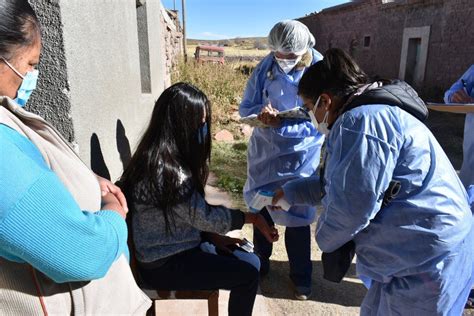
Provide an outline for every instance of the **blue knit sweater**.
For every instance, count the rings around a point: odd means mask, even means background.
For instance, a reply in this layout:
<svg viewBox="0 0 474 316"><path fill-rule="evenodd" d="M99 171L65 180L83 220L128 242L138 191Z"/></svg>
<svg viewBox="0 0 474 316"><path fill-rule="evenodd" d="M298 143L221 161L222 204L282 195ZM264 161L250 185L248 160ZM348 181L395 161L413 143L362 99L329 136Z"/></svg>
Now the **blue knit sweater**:
<svg viewBox="0 0 474 316"><path fill-rule="evenodd" d="M55 174L48 167L36 146L23 136L11 128L0 124L0 256L8 260L23 263L28 263L58 283L73 281L83 281L101 278L108 270L114 261L123 253L127 253L127 230L125 222L118 214L112 211L101 211L94 213L81 210L71 195Z"/></svg>

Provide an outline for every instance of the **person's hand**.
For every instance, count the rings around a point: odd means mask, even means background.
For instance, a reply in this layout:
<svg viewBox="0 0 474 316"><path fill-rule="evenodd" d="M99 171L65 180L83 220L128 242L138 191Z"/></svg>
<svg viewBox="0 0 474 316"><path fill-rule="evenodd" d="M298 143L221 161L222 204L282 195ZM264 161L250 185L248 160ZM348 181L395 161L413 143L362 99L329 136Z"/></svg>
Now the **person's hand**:
<svg viewBox="0 0 474 316"><path fill-rule="evenodd" d="M273 226L270 226L263 216L260 214L251 214L254 215L252 219L254 227L255 230L255 228L259 230L265 237L269 242L276 242L279 238L278 230Z"/></svg>
<svg viewBox="0 0 474 316"><path fill-rule="evenodd" d="M470 97L466 92L464 89L460 89L453 94L451 100L455 103L472 103L474 102L474 98Z"/></svg>
<svg viewBox="0 0 474 316"><path fill-rule="evenodd" d="M276 190L275 189L274 194L272 200L272 205L274 205L278 203L278 201L284 197L284 192L282 188L280 188Z"/></svg>
<svg viewBox="0 0 474 316"><path fill-rule="evenodd" d="M101 206L101 210L104 210L113 211L117 213L123 218L125 219L128 211L123 208L120 202L116 196L113 193L109 192L105 192L102 196Z"/></svg>
<svg viewBox="0 0 474 316"><path fill-rule="evenodd" d="M114 195L118 200L125 213L128 213L128 209L127 202L125 196L119 187L108 180L104 178L97 175L96 176L98 180L101 191L101 196L103 197L108 193L110 193Z"/></svg>
<svg viewBox="0 0 474 316"><path fill-rule="evenodd" d="M257 117L258 120L265 124L275 128L279 127L281 124L281 120L277 115L279 111L271 106L271 104L268 104L263 108L261 112Z"/></svg>
<svg viewBox="0 0 474 316"><path fill-rule="evenodd" d="M242 239L229 237L224 235L220 235L215 233L206 233L206 235L209 240L215 247L223 252L228 254L232 253L233 250L231 246L240 245L241 245L245 242Z"/></svg>

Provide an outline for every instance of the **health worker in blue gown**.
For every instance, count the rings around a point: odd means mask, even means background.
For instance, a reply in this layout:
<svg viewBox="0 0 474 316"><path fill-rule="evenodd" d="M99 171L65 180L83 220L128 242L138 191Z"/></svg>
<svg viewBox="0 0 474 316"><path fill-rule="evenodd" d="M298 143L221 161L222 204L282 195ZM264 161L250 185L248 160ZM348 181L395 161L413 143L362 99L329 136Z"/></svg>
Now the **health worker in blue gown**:
<svg viewBox="0 0 474 316"><path fill-rule="evenodd" d="M259 190L272 191L290 180L310 176L314 174L319 164L321 146L323 142L323 136L319 134L311 122L306 120L281 120L275 115L280 111L291 109L303 104L297 94L298 82L308 67L322 58L321 54L314 50L315 39L306 26L298 21L286 20L276 24L269 33L268 40L272 52L259 63L248 81L239 110L241 117L256 114L263 123L267 124L268 128L255 128L249 142L248 153L248 176L244 189L244 198L248 204ZM310 258L310 225L315 219L315 208L311 206L294 206L288 212L276 211L269 214L266 208L260 210L269 222L286 226L285 242L290 264L290 277L295 287L295 295L297 299L306 300L311 292L311 282L312 266ZM254 229L254 243L261 260L261 274L267 274L269 269L269 258L272 252L272 246L258 231Z"/></svg>
<svg viewBox="0 0 474 316"><path fill-rule="evenodd" d="M299 92L308 108L312 111L317 129L326 134L326 149L322 179L315 177L296 180L288 183L275 193L274 203L282 196L292 205L314 205L322 198L323 210L318 220L316 231L316 241L323 252L333 252L350 241L354 241L357 258L357 273L369 289L361 307L361 315L461 315L474 279L473 216L464 187L443 150L428 128L420 121L427 116L426 106L409 85L399 81L370 82L356 63L343 50L331 49L325 54L324 59L308 69L299 85ZM387 190L393 183L397 183L398 191Z"/></svg>
<svg viewBox="0 0 474 316"><path fill-rule="evenodd" d="M466 187L474 183L474 113L468 113L466 116L464 128L463 151L463 163L459 175L463 183ZM445 92L444 101L447 103L474 103L474 64L451 86L451 88Z"/></svg>

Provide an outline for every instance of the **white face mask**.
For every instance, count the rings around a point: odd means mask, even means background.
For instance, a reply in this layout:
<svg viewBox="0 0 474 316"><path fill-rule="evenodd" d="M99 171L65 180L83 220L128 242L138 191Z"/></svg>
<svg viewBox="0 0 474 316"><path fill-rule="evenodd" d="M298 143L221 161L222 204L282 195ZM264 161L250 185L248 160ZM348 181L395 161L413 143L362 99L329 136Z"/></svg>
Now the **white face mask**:
<svg viewBox="0 0 474 316"><path fill-rule="evenodd" d="M295 59L283 59L276 57L275 58L275 59L279 66L285 74L288 74L298 63L301 60L302 56L299 56Z"/></svg>
<svg viewBox="0 0 474 316"><path fill-rule="evenodd" d="M326 136L330 133L329 126L328 128L329 124L328 121L329 111L326 111L324 118L323 117L323 122L319 123L317 128L318 132Z"/></svg>
<svg viewBox="0 0 474 316"><path fill-rule="evenodd" d="M309 116L310 116L312 122L316 129L317 129L319 124L315 116L314 112L318 106L320 101L320 97L319 96L312 110L308 111Z"/></svg>
<svg viewBox="0 0 474 316"><path fill-rule="evenodd" d="M328 135L330 131L328 127L329 126L328 121L329 111L326 111L325 115L323 119L323 122L319 123L316 118L314 113L319 105L320 100L319 96L313 108L313 110L308 112L309 115L313 124L318 131L320 133L324 135Z"/></svg>

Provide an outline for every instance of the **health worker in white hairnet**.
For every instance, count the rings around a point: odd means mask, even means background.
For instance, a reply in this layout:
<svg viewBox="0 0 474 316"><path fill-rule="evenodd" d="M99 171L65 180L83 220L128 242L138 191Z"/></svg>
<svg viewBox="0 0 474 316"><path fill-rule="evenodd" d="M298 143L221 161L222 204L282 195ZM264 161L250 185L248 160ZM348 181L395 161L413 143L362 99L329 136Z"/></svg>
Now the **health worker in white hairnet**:
<svg viewBox="0 0 474 316"><path fill-rule="evenodd" d="M309 66L322 59L321 54L312 48L315 44L315 39L306 26L300 22L287 19L276 24L269 33L268 40L271 51L256 67L247 84L239 111L242 117L257 114L259 120L269 127L263 128L255 128L248 144L248 175L244 190L244 197L248 205L258 191L272 191L280 187L288 181L313 175L319 164L321 146L324 138L309 120L299 120L281 119L277 116L277 112L301 106L302 102L297 93L299 81ZM264 207L261 212L269 223L286 226L285 241L290 267L290 277L293 283L296 299L306 300L311 292L311 282L312 266L310 258L310 225L315 219L315 208L311 206L296 206L287 211L269 211ZM272 252L272 246L258 231L254 229L254 243L261 260L261 272L264 276L269 270L269 258Z"/></svg>

